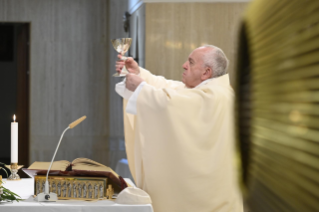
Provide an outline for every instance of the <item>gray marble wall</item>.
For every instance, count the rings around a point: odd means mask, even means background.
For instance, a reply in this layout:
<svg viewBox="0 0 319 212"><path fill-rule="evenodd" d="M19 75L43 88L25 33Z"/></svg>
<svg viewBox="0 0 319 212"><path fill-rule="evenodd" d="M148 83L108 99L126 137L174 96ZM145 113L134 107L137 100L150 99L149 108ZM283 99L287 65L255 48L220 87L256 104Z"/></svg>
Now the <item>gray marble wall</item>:
<svg viewBox="0 0 319 212"><path fill-rule="evenodd" d="M30 79L30 163L37 161L50 161L62 131L73 121L86 114L87 119L75 128L67 131L55 160L65 159L70 161L78 157L87 157L115 168L116 161L120 158L125 157L121 112L121 102L114 92L114 84L118 80L110 77L114 71L114 63L116 55L110 44L109 37L124 36L122 28L122 16L127 6L127 0L10 0L0 0L0 22L31 22Z"/></svg>
<svg viewBox="0 0 319 212"><path fill-rule="evenodd" d="M110 110L109 119L109 150L110 148L109 155L110 167L115 167L118 160L122 158L126 158L124 139L122 105L122 99L114 92L115 84L123 79L112 77L115 72L115 62L117 59L117 53L110 44L110 46L108 49L107 55L109 55L108 71L109 81L108 90L109 88L109 112ZM123 23L123 16L128 7L128 0L109 0L109 22L108 26L109 38L108 43L110 39L115 38L127 37L129 35L124 32Z"/></svg>

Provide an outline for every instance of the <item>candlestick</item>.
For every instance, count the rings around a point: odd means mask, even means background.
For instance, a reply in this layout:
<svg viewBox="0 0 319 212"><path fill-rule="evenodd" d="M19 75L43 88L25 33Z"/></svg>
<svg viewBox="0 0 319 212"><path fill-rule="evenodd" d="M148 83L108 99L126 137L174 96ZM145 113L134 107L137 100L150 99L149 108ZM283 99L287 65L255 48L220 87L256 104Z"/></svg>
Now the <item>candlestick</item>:
<svg viewBox="0 0 319 212"><path fill-rule="evenodd" d="M15 122L16 117L14 114L13 120L14 118L14 122L11 123L11 163L18 163L18 124L19 123Z"/></svg>
<svg viewBox="0 0 319 212"><path fill-rule="evenodd" d="M16 163L11 163L11 165L6 165L6 166L9 170L10 168L11 174L8 178L7 180L20 180L20 176L17 174L18 170L22 168L23 166L24 165L19 165Z"/></svg>

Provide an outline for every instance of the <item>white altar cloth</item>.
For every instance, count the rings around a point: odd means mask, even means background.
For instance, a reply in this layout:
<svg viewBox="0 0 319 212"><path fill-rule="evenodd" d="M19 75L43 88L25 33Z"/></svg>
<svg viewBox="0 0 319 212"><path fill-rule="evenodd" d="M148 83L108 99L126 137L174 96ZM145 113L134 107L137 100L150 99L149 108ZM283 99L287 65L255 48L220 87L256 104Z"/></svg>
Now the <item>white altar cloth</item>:
<svg viewBox="0 0 319 212"><path fill-rule="evenodd" d="M59 200L56 202L37 202L33 200L33 196L34 183L33 178L27 178L19 181L8 181L4 178L4 187L20 195L22 199L26 199L24 201L9 203L0 203L0 212L41 212L45 211L56 212L64 211L71 212L132 212L153 212L152 204L140 205L127 205L117 204L113 201L109 200L89 201L75 200ZM134 185L129 179L125 179L130 185Z"/></svg>

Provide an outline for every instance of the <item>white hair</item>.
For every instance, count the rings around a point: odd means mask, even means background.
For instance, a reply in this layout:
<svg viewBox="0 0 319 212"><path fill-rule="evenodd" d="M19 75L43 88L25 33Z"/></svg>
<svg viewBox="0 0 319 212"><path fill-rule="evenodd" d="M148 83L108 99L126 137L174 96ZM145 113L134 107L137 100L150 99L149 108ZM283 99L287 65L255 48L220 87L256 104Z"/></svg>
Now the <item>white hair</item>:
<svg viewBox="0 0 319 212"><path fill-rule="evenodd" d="M227 74L228 72L227 70L229 65L229 61L223 51L219 48L215 46L211 45L205 45L201 47L211 48L210 49L204 56L203 60L204 66L207 66L211 68L213 72L211 78L213 78L221 76Z"/></svg>

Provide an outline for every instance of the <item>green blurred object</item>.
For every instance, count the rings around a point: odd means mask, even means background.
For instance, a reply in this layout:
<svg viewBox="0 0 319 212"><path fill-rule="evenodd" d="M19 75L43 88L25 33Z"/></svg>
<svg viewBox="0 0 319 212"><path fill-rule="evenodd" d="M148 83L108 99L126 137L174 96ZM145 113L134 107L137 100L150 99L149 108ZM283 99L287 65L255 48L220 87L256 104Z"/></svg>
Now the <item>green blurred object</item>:
<svg viewBox="0 0 319 212"><path fill-rule="evenodd" d="M236 101L236 121L238 141L238 147L241 159L241 183L249 209L253 212L274 212L278 211L297 212L319 211L319 0L255 0L250 5L245 14L240 33L237 70Z"/></svg>
<svg viewBox="0 0 319 212"><path fill-rule="evenodd" d="M3 170L6 174L7 178L8 176L8 174L4 167L0 167L0 170ZM0 162L0 164L6 165L4 163Z"/></svg>

